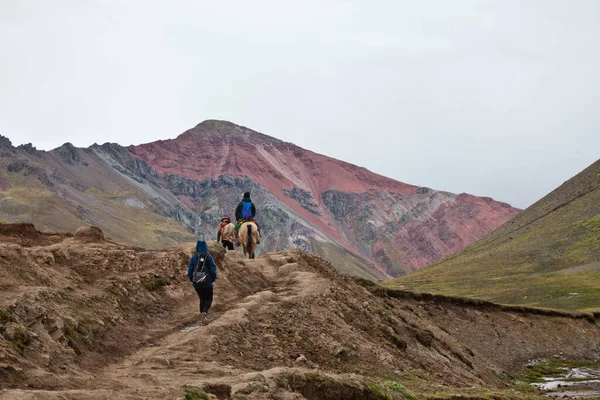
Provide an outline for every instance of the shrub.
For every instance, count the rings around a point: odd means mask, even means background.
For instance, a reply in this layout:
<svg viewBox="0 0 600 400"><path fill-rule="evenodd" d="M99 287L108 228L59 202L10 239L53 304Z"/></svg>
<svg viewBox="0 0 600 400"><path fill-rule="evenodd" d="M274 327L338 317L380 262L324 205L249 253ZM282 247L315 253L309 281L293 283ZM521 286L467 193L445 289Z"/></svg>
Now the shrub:
<svg viewBox="0 0 600 400"><path fill-rule="evenodd" d="M149 291L153 291L158 289L171 283L168 277L160 276L155 276L143 282L143 286Z"/></svg>
<svg viewBox="0 0 600 400"><path fill-rule="evenodd" d="M0 309L0 320L3 322L15 322L15 320L12 314L9 310Z"/></svg>
<svg viewBox="0 0 600 400"><path fill-rule="evenodd" d="M199 389L194 387L190 387L190 388L185 389L184 398L186 400L209 400L209 398L207 394Z"/></svg>

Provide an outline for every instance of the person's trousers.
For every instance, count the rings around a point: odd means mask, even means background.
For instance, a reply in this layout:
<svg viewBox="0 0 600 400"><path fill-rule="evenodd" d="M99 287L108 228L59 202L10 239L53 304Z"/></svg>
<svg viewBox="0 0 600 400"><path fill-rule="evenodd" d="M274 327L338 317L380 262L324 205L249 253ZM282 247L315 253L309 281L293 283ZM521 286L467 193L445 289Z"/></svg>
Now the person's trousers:
<svg viewBox="0 0 600 400"><path fill-rule="evenodd" d="M208 287L194 287L199 297L200 301L200 313L208 313L209 310L212 304L213 294L213 287L212 286Z"/></svg>
<svg viewBox="0 0 600 400"><path fill-rule="evenodd" d="M234 246L233 242L226 240L222 240L223 247L227 249L228 250L234 250Z"/></svg>

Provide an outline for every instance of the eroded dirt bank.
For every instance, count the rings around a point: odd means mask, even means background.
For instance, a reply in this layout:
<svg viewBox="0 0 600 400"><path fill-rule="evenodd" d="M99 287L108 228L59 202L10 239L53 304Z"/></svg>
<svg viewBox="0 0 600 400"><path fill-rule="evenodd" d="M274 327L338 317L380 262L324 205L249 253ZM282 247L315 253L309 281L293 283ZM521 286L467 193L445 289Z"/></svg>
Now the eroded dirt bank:
<svg viewBox="0 0 600 400"><path fill-rule="evenodd" d="M529 360L557 355L573 359L599 359L600 331L591 316L540 313L437 298L403 296L342 276L322 259L294 250L266 254L256 260L244 260L238 252L225 254L215 243L210 245L219 269L210 325L194 330L184 329L199 324L197 298L184 274L194 243L159 251L147 251L111 243L96 232L83 231L73 237L58 234L36 244L31 231L14 235L5 229L2 236L12 239L0 244L0 371L0 398L78 399L83 398L181 398L187 386L199 387L221 398L336 399L404 398L402 384L423 397L432 394L500 393L497 398L522 397L506 385L510 377Z"/></svg>

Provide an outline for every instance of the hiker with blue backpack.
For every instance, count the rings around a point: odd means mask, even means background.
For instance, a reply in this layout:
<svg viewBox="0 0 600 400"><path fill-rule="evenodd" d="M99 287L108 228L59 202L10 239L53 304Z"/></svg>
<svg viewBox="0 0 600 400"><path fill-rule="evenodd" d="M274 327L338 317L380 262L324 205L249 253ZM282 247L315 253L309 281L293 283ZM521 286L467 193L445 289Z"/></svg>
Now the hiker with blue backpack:
<svg viewBox="0 0 600 400"><path fill-rule="evenodd" d="M258 224L254 219L256 213L256 209L253 203L250 198L250 192L245 192L241 201L236 208L235 213L236 220L235 233L235 238L236 246L239 246L238 233L241 226L244 222L254 222L258 229L260 235L260 228ZM260 244L260 238L257 243Z"/></svg>
<svg viewBox="0 0 600 400"><path fill-rule="evenodd" d="M196 249L196 254L192 257L188 266L187 275L200 299L201 324L205 326L208 322L208 312L211 306L213 297L213 288L214 282L217 278L217 274L216 265L213 258L209 252L208 247L205 241L202 240L197 242Z"/></svg>

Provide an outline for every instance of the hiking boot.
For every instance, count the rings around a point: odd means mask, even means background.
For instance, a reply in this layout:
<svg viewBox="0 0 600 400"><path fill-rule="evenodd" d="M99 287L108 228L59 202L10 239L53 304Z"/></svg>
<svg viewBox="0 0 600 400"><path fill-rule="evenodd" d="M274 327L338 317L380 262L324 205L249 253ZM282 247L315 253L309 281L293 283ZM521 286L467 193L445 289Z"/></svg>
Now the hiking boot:
<svg viewBox="0 0 600 400"><path fill-rule="evenodd" d="M208 320L206 312L203 312L201 316L201 323L202 325L206 325L208 322Z"/></svg>

